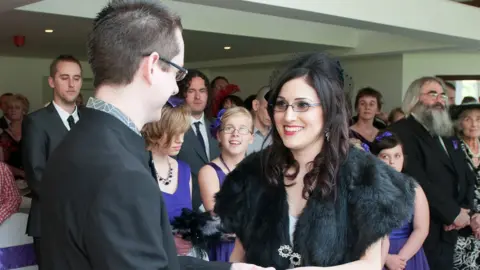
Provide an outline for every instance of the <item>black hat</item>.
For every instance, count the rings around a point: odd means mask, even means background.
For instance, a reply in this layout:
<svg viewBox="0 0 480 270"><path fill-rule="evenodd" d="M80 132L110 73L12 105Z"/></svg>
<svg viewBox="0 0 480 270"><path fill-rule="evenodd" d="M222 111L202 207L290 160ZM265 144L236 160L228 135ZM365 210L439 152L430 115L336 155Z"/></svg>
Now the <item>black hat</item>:
<svg viewBox="0 0 480 270"><path fill-rule="evenodd" d="M480 109L480 103L476 101L474 102L469 102L454 106L453 108L452 106L450 113L451 113L451 117L453 120L457 120L462 113L467 110L476 109Z"/></svg>

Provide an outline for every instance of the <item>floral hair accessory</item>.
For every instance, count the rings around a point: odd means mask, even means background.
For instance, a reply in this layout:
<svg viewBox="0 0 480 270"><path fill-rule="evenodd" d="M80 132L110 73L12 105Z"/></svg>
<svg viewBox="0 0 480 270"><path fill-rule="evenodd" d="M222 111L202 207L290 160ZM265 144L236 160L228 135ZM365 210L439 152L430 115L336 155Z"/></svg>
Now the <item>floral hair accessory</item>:
<svg viewBox="0 0 480 270"><path fill-rule="evenodd" d="M179 106L183 104L184 103L184 99L178 97L172 96L168 99L167 103L170 105L170 106L174 108Z"/></svg>
<svg viewBox="0 0 480 270"><path fill-rule="evenodd" d="M384 138L393 136L393 134L391 132L387 131L379 135L374 139L377 141L379 141Z"/></svg>
<svg viewBox="0 0 480 270"><path fill-rule="evenodd" d="M459 142L457 140L453 140L452 142L455 150L459 149L458 148L458 146Z"/></svg>
<svg viewBox="0 0 480 270"><path fill-rule="evenodd" d="M218 131L221 125L221 119L226 110L227 109L223 109L219 111L217 116L214 122L214 123L211 124L210 128L210 132L212 136L212 137L216 138L217 134Z"/></svg>

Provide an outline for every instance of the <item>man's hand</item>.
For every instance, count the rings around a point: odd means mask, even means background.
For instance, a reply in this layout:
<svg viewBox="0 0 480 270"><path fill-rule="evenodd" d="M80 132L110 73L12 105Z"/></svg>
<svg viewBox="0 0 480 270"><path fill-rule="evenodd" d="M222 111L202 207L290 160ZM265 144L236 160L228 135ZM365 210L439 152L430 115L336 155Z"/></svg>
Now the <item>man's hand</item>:
<svg viewBox="0 0 480 270"><path fill-rule="evenodd" d="M469 214L470 210L462 208L459 214L456 218L453 224L457 230L461 229L469 225L470 225L470 218Z"/></svg>
<svg viewBox="0 0 480 270"><path fill-rule="evenodd" d="M266 268L260 267L255 265L243 263L233 263L231 267L231 270L267 270L274 270L276 269L272 267Z"/></svg>

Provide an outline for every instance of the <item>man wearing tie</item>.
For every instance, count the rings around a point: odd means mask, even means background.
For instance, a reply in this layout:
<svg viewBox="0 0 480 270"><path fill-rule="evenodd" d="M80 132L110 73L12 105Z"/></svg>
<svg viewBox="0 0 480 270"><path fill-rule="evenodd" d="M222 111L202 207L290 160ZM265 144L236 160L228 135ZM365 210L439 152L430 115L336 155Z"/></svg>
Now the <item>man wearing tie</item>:
<svg viewBox="0 0 480 270"><path fill-rule="evenodd" d="M220 153L218 142L209 132L211 123L205 112L209 111L209 103L211 91L208 79L201 71L191 69L187 75L179 84L179 96L185 99L187 105L191 110L191 127L184 136L184 143L177 157L180 160L184 161L191 167L192 177L192 203L193 209L197 209L202 205L198 182L198 173L201 167L218 157Z"/></svg>
<svg viewBox="0 0 480 270"><path fill-rule="evenodd" d="M27 225L27 234L33 237L36 256L38 265L41 266L40 243L40 203L39 196L41 188L41 179L48 159L50 155L67 133L79 119L80 113L76 105L76 100L82 86L82 68L80 62L72 56L68 55L61 55L54 60L50 66L50 75L48 79L49 84L53 91L53 100L49 105L34 112L25 117L22 128L22 152L23 164L27 181L29 186L32 191L32 204Z"/></svg>

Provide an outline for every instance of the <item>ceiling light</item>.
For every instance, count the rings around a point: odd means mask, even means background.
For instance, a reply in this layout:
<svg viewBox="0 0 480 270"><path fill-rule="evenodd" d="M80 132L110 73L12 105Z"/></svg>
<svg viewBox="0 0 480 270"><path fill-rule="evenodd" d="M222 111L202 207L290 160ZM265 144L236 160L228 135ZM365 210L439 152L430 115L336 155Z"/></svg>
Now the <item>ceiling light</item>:
<svg viewBox="0 0 480 270"><path fill-rule="evenodd" d="M45 33L53 33L53 29L47 29L46 28Z"/></svg>
<svg viewBox="0 0 480 270"><path fill-rule="evenodd" d="M230 50L232 48L229 46L225 46L224 49L226 50Z"/></svg>

